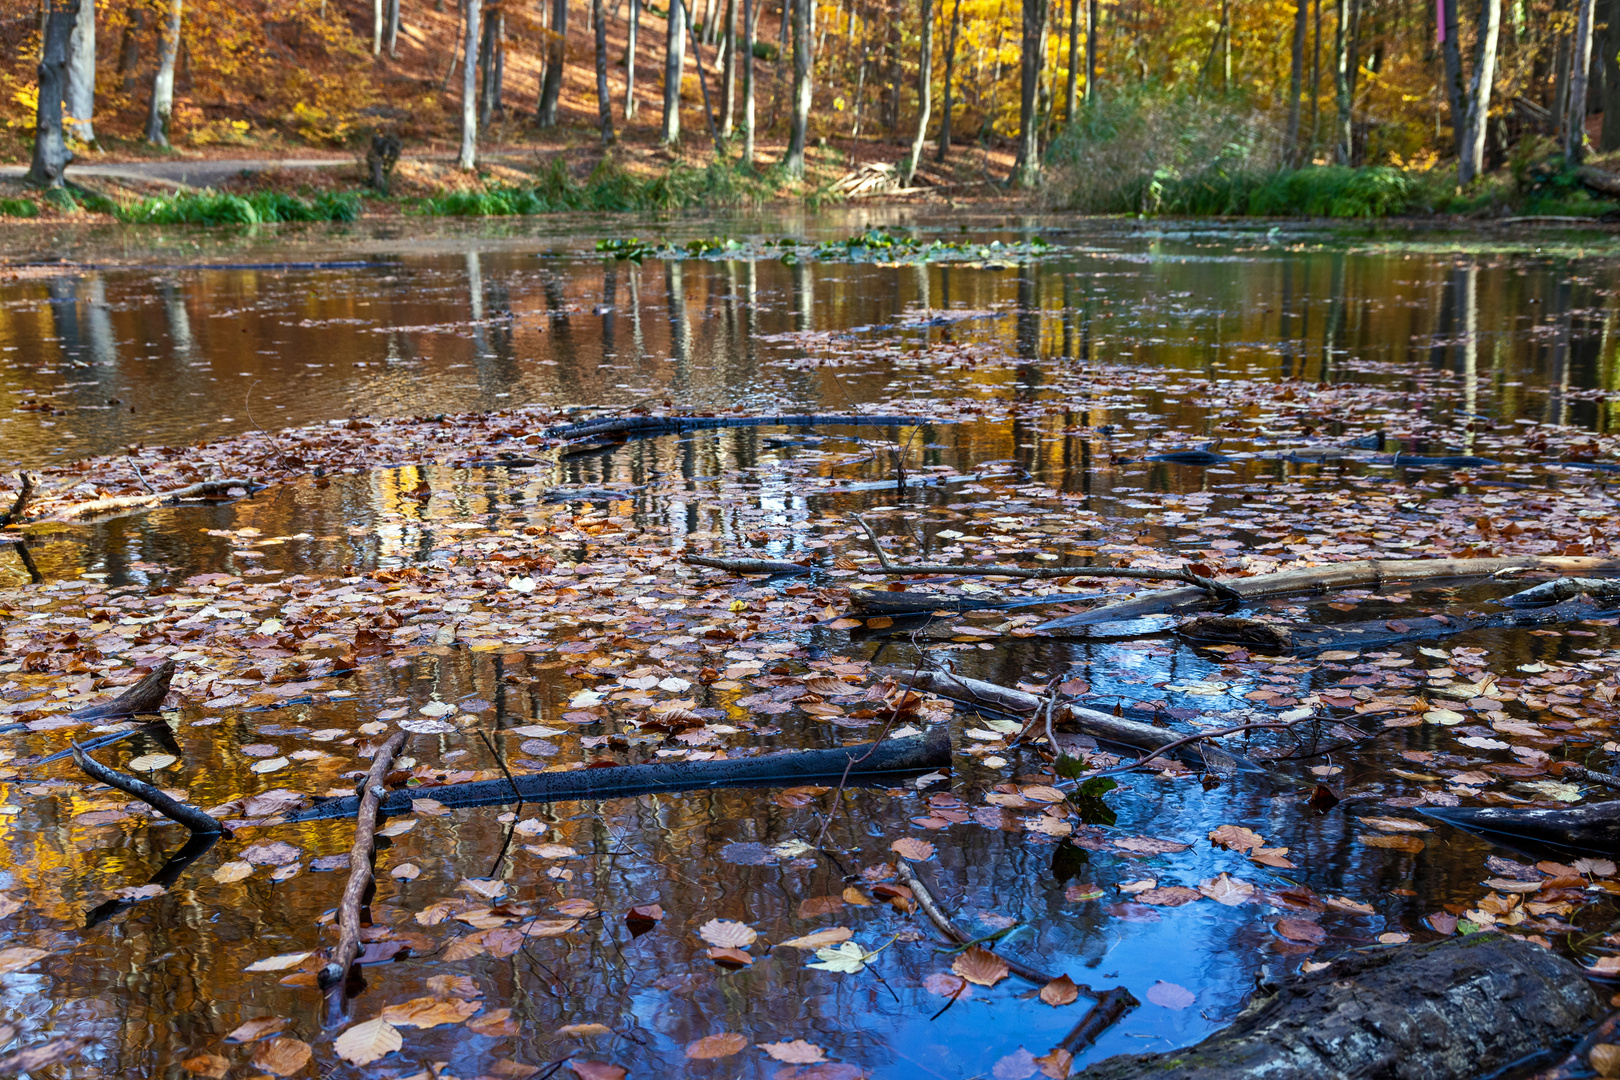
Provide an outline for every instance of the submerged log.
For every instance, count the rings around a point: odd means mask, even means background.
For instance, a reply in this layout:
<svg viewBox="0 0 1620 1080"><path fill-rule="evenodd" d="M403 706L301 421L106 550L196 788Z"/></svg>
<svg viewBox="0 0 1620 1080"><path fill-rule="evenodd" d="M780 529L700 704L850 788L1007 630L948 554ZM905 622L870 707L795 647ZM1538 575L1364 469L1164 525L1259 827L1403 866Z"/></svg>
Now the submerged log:
<svg viewBox="0 0 1620 1080"><path fill-rule="evenodd" d="M1338 957L1325 969L1289 981L1274 994L1253 1000L1231 1025L1194 1046L1162 1053L1114 1056L1077 1074L1084 1080L1382 1080L1475 1080L1585 1030L1603 1011L1592 988L1574 964L1534 944L1491 932L1427 943L1355 951Z"/></svg>
<svg viewBox="0 0 1620 1080"><path fill-rule="evenodd" d="M1336 589L1445 578L1487 577L1510 571L1547 570L1568 574L1601 570L1620 570L1620 559L1564 556L1521 556L1500 558L1390 560L1358 560L1292 569L1245 578L1225 578L1219 583L1245 601L1303 592L1321 592ZM1209 603L1208 591L1191 587L1156 591L1041 624L1033 629L1048 633L1114 621L1122 621L1178 611Z"/></svg>
<svg viewBox="0 0 1620 1080"><path fill-rule="evenodd" d="M643 437L694 430L762 426L911 426L947 422L919 416L842 414L799 414L754 417L720 416L651 416L613 417L550 428L545 433L549 438L569 440L607 436L628 437Z"/></svg>
<svg viewBox="0 0 1620 1080"><path fill-rule="evenodd" d="M1467 831L1494 837L1542 844L1564 849L1611 856L1620 851L1620 801L1610 801L1567 809L1538 809L1507 807L1418 807L1418 812Z"/></svg>
<svg viewBox="0 0 1620 1080"><path fill-rule="evenodd" d="M957 613L984 610L1010 610L1100 599L1115 594L1110 592L1076 593L1070 594L1056 593L1045 596L1024 596L1007 598L994 593L973 597L916 591L902 591L862 588L852 589L849 594L849 603L853 612L861 616L888 616L893 617L928 614L937 611Z"/></svg>
<svg viewBox="0 0 1620 1080"><path fill-rule="evenodd" d="M68 521L137 509L145 509L189 499L226 495L234 488L250 493L265 486L246 479L226 479L199 482L182 488L143 495L119 496L93 500L68 506L56 511L53 520Z"/></svg>
<svg viewBox="0 0 1620 1080"><path fill-rule="evenodd" d="M414 798L432 798L449 807L469 807L509 803L615 799L664 792L678 792L723 787L774 787L838 780L847 773L849 784L868 782L949 767L950 747L947 725L939 724L925 734L830 749L790 751L736 759L626 765L533 774L507 779L415 788L392 792L379 808L384 816L411 812ZM289 823L354 816L360 801L353 796L319 801L309 808L286 815Z"/></svg>
<svg viewBox="0 0 1620 1080"><path fill-rule="evenodd" d="M1549 605L1584 596L1594 600L1620 597L1620 578L1592 578L1564 577L1529 587L1502 600L1503 604L1518 607Z"/></svg>

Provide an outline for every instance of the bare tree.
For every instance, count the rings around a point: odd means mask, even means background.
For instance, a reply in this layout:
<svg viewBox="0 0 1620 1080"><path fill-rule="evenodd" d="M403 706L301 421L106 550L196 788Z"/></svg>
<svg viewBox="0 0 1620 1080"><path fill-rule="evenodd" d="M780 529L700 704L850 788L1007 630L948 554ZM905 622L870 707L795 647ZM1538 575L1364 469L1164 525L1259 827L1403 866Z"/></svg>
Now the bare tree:
<svg viewBox="0 0 1620 1080"><path fill-rule="evenodd" d="M642 7L641 0L630 0L630 13L627 29L627 45L625 62L627 69L624 115L627 122L636 115L637 107L635 86L637 43Z"/></svg>
<svg viewBox="0 0 1620 1080"><path fill-rule="evenodd" d="M684 5L683 0L669 0L669 11L667 23L667 42L663 97L663 120L661 142L665 145L674 145L680 141L680 110L681 86L684 75L685 46Z"/></svg>
<svg viewBox="0 0 1620 1080"><path fill-rule="evenodd" d="M64 99L69 133L73 138L87 144L96 142L93 121L96 68L95 4L81 0L70 40Z"/></svg>
<svg viewBox="0 0 1620 1080"><path fill-rule="evenodd" d="M1481 24L1475 68L1468 96L1466 118L1459 142L1458 183L1465 186L1483 170L1487 122L1493 86L1501 23L1501 0L1482 0Z"/></svg>
<svg viewBox="0 0 1620 1080"><path fill-rule="evenodd" d="M69 46L83 0L48 1L45 8L45 24L37 70L38 86L34 147L31 166L26 178L29 183L48 188L60 188L63 184L63 174L71 158L65 142L63 105L66 86Z"/></svg>
<svg viewBox="0 0 1620 1080"><path fill-rule="evenodd" d="M1337 114L1335 137L1335 155L1338 162L1345 165L1351 164L1353 153L1352 111L1353 99L1352 67L1354 27L1354 0L1335 0L1337 15L1335 50L1335 93Z"/></svg>
<svg viewBox="0 0 1620 1080"><path fill-rule="evenodd" d="M792 109L789 144L783 162L785 170L791 177L803 177L806 170L805 156L808 122L812 102L810 21L808 9L812 0L788 0L792 8L792 31L794 75Z"/></svg>
<svg viewBox="0 0 1620 1080"><path fill-rule="evenodd" d="M1594 0L1579 0L1576 34L1574 41L1567 110L1564 126L1564 149L1566 161L1574 165L1584 159L1585 151L1587 104L1593 30Z"/></svg>
<svg viewBox="0 0 1620 1080"><path fill-rule="evenodd" d="M169 145L168 134L173 107L175 62L179 47L182 22L182 0L169 0L168 17L160 35L156 70L154 72L145 137L148 142L165 147Z"/></svg>
<svg viewBox="0 0 1620 1080"><path fill-rule="evenodd" d="M401 27L401 0L387 0L385 36L386 47L390 58L397 58L397 52L398 38Z"/></svg>
<svg viewBox="0 0 1620 1080"><path fill-rule="evenodd" d="M599 120L603 145L611 145L615 140L611 111L611 103L608 82L608 54L606 32L606 19L602 0L592 0L592 7L595 42L595 59Z"/></svg>
<svg viewBox="0 0 1620 1080"><path fill-rule="evenodd" d="M463 170L472 170L476 163L476 147L478 127L477 104L477 70L476 59L481 33L482 0L463 0L465 15L465 31L463 39L463 53L462 120L461 144L458 165Z"/></svg>
<svg viewBox="0 0 1620 1080"><path fill-rule="evenodd" d="M1288 163L1297 168L1300 161L1300 127L1301 97L1303 82L1308 9L1306 0L1296 0L1296 7L1292 45L1290 87L1286 140Z"/></svg>
<svg viewBox="0 0 1620 1080"><path fill-rule="evenodd" d="M553 13L549 51L537 114L537 121L540 127L554 127L558 122L560 94L565 71L568 10L568 0L553 0Z"/></svg>
<svg viewBox="0 0 1620 1080"><path fill-rule="evenodd" d="M1450 115L1454 141L1460 155L1467 109L1464 74L1462 70L1460 32L1457 16L1457 0L1436 0L1436 37L1442 51L1444 78L1444 87Z"/></svg>
<svg viewBox="0 0 1620 1080"><path fill-rule="evenodd" d="M1037 95L1042 71L1046 28L1047 0L1023 0L1020 72L1020 119L1018 151L1012 178L1017 186L1031 188L1038 183L1040 170L1039 119L1037 112Z"/></svg>
<svg viewBox="0 0 1620 1080"><path fill-rule="evenodd" d="M380 55L384 36L385 12L385 0L373 0L372 6L373 38L373 56Z"/></svg>
<svg viewBox="0 0 1620 1080"><path fill-rule="evenodd" d="M930 117L933 39L933 19L932 0L921 0L921 37L919 51L918 97L918 118L916 132L904 174L902 186L910 187L920 160Z"/></svg>

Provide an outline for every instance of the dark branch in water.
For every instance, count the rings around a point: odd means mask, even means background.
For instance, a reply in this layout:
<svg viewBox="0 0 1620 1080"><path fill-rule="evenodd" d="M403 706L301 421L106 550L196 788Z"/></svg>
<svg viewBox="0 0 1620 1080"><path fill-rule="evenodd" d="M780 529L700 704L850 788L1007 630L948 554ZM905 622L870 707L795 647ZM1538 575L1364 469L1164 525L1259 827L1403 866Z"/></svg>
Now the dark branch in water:
<svg viewBox="0 0 1620 1080"><path fill-rule="evenodd" d="M83 771L94 779L143 801L168 818L184 825L195 834L231 834L219 821L200 809L177 801L154 786L129 775L119 772L96 761L75 744L73 751L74 760Z"/></svg>

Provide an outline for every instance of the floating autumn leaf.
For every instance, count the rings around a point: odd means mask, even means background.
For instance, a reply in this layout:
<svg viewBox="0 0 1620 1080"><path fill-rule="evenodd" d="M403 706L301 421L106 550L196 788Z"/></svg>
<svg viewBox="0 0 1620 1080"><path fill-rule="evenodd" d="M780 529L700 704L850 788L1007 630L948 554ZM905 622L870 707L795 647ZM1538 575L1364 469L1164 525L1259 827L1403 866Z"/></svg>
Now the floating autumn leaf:
<svg viewBox="0 0 1620 1080"><path fill-rule="evenodd" d="M726 947L713 947L707 950L707 956L716 963L730 967L744 967L749 966L753 963L753 959L748 953L736 948Z"/></svg>
<svg viewBox="0 0 1620 1080"><path fill-rule="evenodd" d="M1595 960L1593 964L1587 967L1588 973L1596 977L1605 978L1611 978L1620 977L1620 956L1603 956Z"/></svg>
<svg viewBox="0 0 1620 1080"><path fill-rule="evenodd" d="M1041 990L1039 996L1041 1001L1052 1006L1062 1006L1071 1004L1078 999L1079 993L1078 987L1068 975L1061 975L1049 981Z"/></svg>
<svg viewBox="0 0 1620 1080"><path fill-rule="evenodd" d="M402 1036L398 1030L382 1018L378 1017L355 1025L346 1030L334 1041L333 1049L340 1057L354 1065L365 1065L376 1061L401 1048L403 1044Z"/></svg>
<svg viewBox="0 0 1620 1080"><path fill-rule="evenodd" d="M1370 847L1392 849L1412 853L1422 852L1426 846L1423 840L1415 836L1403 835L1364 834L1357 837L1358 841Z"/></svg>
<svg viewBox="0 0 1620 1080"><path fill-rule="evenodd" d="M747 949L757 938L757 933L745 923L719 919L712 919L698 929L699 936L710 945L726 949Z"/></svg>
<svg viewBox="0 0 1620 1080"><path fill-rule="evenodd" d="M611 1028L595 1022L569 1024L560 1027L553 1033L555 1037L581 1039L591 1038L612 1033Z"/></svg>
<svg viewBox="0 0 1620 1080"><path fill-rule="evenodd" d="M1192 845L1180 842L1150 837L1129 837L1111 841L1114 847L1123 851L1139 854L1172 854L1188 850Z"/></svg>
<svg viewBox="0 0 1620 1080"><path fill-rule="evenodd" d="M383 1019L394 1025L422 1028L429 1028L444 1024L454 1024L461 1023L477 1012L481 1006L477 1002L461 1000L448 1000L429 996L416 998L405 1002L385 1007L381 1015Z"/></svg>
<svg viewBox="0 0 1620 1080"><path fill-rule="evenodd" d="M1250 855L1251 860L1256 863L1276 868L1287 869L1295 868L1295 864L1286 858L1289 847L1258 847Z"/></svg>
<svg viewBox="0 0 1620 1080"><path fill-rule="evenodd" d="M51 954L46 950L21 946L15 946L0 950L0 974L15 972L28 967Z"/></svg>
<svg viewBox="0 0 1620 1080"><path fill-rule="evenodd" d="M288 843L281 841L255 843L240 851L240 858L253 865L282 866L297 862L300 857L299 849Z"/></svg>
<svg viewBox="0 0 1620 1080"><path fill-rule="evenodd" d="M1195 995L1180 985L1164 981L1157 981L1145 994L1147 1001L1163 1007L1175 1010L1185 1009L1194 1003Z"/></svg>
<svg viewBox="0 0 1620 1080"><path fill-rule="evenodd" d="M1005 959L994 953L977 946L973 946L963 952L954 962L951 971L975 984L989 987L1008 977L1009 969Z"/></svg>
<svg viewBox="0 0 1620 1080"><path fill-rule="evenodd" d="M1593 1046L1588 1054L1588 1060L1592 1068L1600 1077L1609 1078L1620 1077L1620 1045L1609 1043L1600 1043Z"/></svg>
<svg viewBox="0 0 1620 1080"><path fill-rule="evenodd" d="M815 950L847 941L853 936L853 931L843 927L833 927L816 931L811 934L783 941L779 947L790 947L807 950Z"/></svg>
<svg viewBox="0 0 1620 1080"><path fill-rule="evenodd" d="M690 1059L705 1060L731 1056L747 1048L750 1042L744 1035L733 1033L719 1033L700 1038L688 1044L685 1050L685 1056Z"/></svg>
<svg viewBox="0 0 1620 1080"><path fill-rule="evenodd" d="M943 972L934 972L925 977L923 981L924 989L933 994L944 997L965 1000L973 995L972 985L960 976Z"/></svg>
<svg viewBox="0 0 1620 1080"><path fill-rule="evenodd" d="M758 1044L758 1048L774 1059L789 1064L810 1064L826 1060L824 1048L801 1039L795 1039L790 1041Z"/></svg>
<svg viewBox="0 0 1620 1080"><path fill-rule="evenodd" d="M1226 906L1235 906L1249 901L1254 897L1255 887L1251 884L1232 878L1224 872L1215 878L1202 881L1199 887L1199 892L1206 897Z"/></svg>
<svg viewBox="0 0 1620 1080"><path fill-rule="evenodd" d="M512 1019L512 1010L508 1008L500 1008L473 1018L466 1023L466 1029L476 1034L492 1038L502 1038L516 1035L519 1030L518 1026Z"/></svg>
<svg viewBox="0 0 1620 1080"><path fill-rule="evenodd" d="M181 1063L182 1068L207 1080L220 1080L227 1075L230 1065L230 1060L222 1056L205 1052L185 1059Z"/></svg>
<svg viewBox="0 0 1620 1080"><path fill-rule="evenodd" d="M1202 893L1198 890L1182 886L1166 886L1143 891L1136 896L1138 902L1159 906L1181 906L1201 899Z"/></svg>
<svg viewBox="0 0 1620 1080"><path fill-rule="evenodd" d="M252 1057L252 1063L256 1068L280 1076L290 1076L302 1070L312 1057L312 1049L307 1043L294 1038L280 1037L260 1045Z"/></svg>
<svg viewBox="0 0 1620 1080"><path fill-rule="evenodd" d="M1431 826L1423 822L1406 819L1383 817L1357 817L1359 821L1375 829L1385 832L1424 832L1433 830Z"/></svg>
<svg viewBox="0 0 1620 1080"><path fill-rule="evenodd" d="M1319 944L1326 939L1326 933L1320 925L1308 920L1282 918L1273 925L1277 934L1288 941L1304 944Z"/></svg>
<svg viewBox="0 0 1620 1080"><path fill-rule="evenodd" d="M408 881L417 879L421 875L421 870L416 864L406 862L392 867L389 871L390 876L397 880Z"/></svg>
<svg viewBox="0 0 1620 1080"><path fill-rule="evenodd" d="M154 753L140 756L130 760L127 766L134 772L150 772L168 768L176 763L180 759L173 755L161 753Z"/></svg>
<svg viewBox="0 0 1620 1080"><path fill-rule="evenodd" d="M1073 1054L1058 1046L1044 1055L1034 1057L1033 1062L1043 1075L1051 1080L1065 1080L1069 1077L1073 1061Z"/></svg>
<svg viewBox="0 0 1620 1080"><path fill-rule="evenodd" d="M607 1063L575 1060L568 1063L580 1080L624 1080L628 1073L625 1068Z"/></svg>
<svg viewBox="0 0 1620 1080"><path fill-rule="evenodd" d="M285 1029L290 1023L290 1019L274 1016L267 1016L250 1019L225 1036L225 1041L230 1042L245 1043L252 1042Z"/></svg>
<svg viewBox="0 0 1620 1080"><path fill-rule="evenodd" d="M1604 878L1614 876L1617 872L1615 863L1607 859L1583 858L1577 860L1572 864L1572 868L1581 874Z"/></svg>
<svg viewBox="0 0 1620 1080"><path fill-rule="evenodd" d="M665 912L659 904L648 904L631 907L626 913L625 920L633 932L638 934L647 932L665 917Z"/></svg>
<svg viewBox="0 0 1620 1080"><path fill-rule="evenodd" d="M1245 827L1233 825L1222 825L1209 833L1208 837L1214 845L1243 853L1247 853L1260 847L1265 842L1261 835Z"/></svg>
<svg viewBox="0 0 1620 1080"><path fill-rule="evenodd" d="M869 953L856 942L847 940L838 945L819 948L816 952L817 961L807 965L808 967L842 973L856 974L863 970L866 963L876 953Z"/></svg>
<svg viewBox="0 0 1620 1080"><path fill-rule="evenodd" d="M903 858L913 861L926 861L932 858L936 848L931 842L913 837L904 837L894 841L889 847Z"/></svg>
<svg viewBox="0 0 1620 1080"><path fill-rule="evenodd" d="M243 971L252 972L271 972L285 970L298 966L311 955L310 951L281 954L263 959L247 966Z"/></svg>
<svg viewBox="0 0 1620 1080"><path fill-rule="evenodd" d="M220 864L211 875L215 881L226 884L237 882L251 876L254 871L253 865L243 860L233 860Z"/></svg>

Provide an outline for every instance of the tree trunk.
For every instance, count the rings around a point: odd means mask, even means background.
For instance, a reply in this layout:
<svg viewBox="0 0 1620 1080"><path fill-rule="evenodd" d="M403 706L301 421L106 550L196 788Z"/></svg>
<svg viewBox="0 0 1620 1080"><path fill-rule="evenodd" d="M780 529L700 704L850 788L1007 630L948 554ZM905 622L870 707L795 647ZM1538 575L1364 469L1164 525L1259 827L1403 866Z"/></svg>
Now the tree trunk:
<svg viewBox="0 0 1620 1080"><path fill-rule="evenodd" d="M1296 169L1300 163L1300 129L1301 97L1303 86L1308 11L1305 0L1296 0L1296 7L1292 45L1290 87L1286 140L1287 164Z"/></svg>
<svg viewBox="0 0 1620 1080"><path fill-rule="evenodd" d="M1604 70L1602 99L1603 103L1603 118L1599 144L1600 151L1607 152L1620 148L1620 0L1607 0L1605 44L1599 51Z"/></svg>
<svg viewBox="0 0 1620 1080"><path fill-rule="evenodd" d="M129 13L129 21L125 28L120 49L117 72L121 77L121 89L124 94L133 95L137 85L140 60L140 39L146 30L147 10L143 7L137 7Z"/></svg>
<svg viewBox="0 0 1620 1080"><path fill-rule="evenodd" d="M387 51L391 59L397 58L398 38L401 26L401 0L388 0L387 9L385 38Z"/></svg>
<svg viewBox="0 0 1620 1080"><path fill-rule="evenodd" d="M635 84L638 32L642 8L641 0L630 0L630 15L627 33L626 65L627 71L624 115L627 122L635 116L637 103L635 93Z"/></svg>
<svg viewBox="0 0 1620 1080"><path fill-rule="evenodd" d="M1080 8L1084 0L1071 0L1069 14L1065 111L1065 123L1071 125L1075 122L1078 109L1078 88L1079 38Z"/></svg>
<svg viewBox="0 0 1620 1080"><path fill-rule="evenodd" d="M505 50L504 11L498 8L492 20L491 42L492 70L489 74L492 112L495 117L504 117L504 70Z"/></svg>
<svg viewBox="0 0 1620 1080"><path fill-rule="evenodd" d="M1322 0L1313 0L1313 17L1314 23L1311 80L1310 138L1309 143L1311 155L1313 159L1320 133L1319 129L1321 86L1322 16Z"/></svg>
<svg viewBox="0 0 1620 1080"><path fill-rule="evenodd" d="M1352 95L1350 75L1352 29L1351 24L1353 0L1336 0L1337 20L1335 46L1335 94L1336 102L1335 157L1339 164L1350 165L1353 147L1352 113Z"/></svg>
<svg viewBox="0 0 1620 1080"><path fill-rule="evenodd" d="M485 21L476 61L479 77L479 123L481 128L487 128L493 119L495 100L495 63L497 14L492 13Z"/></svg>
<svg viewBox="0 0 1620 1080"><path fill-rule="evenodd" d="M600 131L603 146L611 145L615 140L611 110L611 102L608 81L608 51L606 31L606 20L602 0L592 0L595 46L596 77Z"/></svg>
<svg viewBox="0 0 1620 1080"><path fill-rule="evenodd" d="M1022 32L1020 66L1020 97L1018 154L1013 170L1013 181L1016 186L1032 189L1038 183L1040 170L1036 99L1042 67L1041 43L1046 14L1046 0L1022 0Z"/></svg>
<svg viewBox="0 0 1620 1080"><path fill-rule="evenodd" d="M922 154L930 117L932 88L933 17L932 0L921 0L921 37L919 53L918 96L918 118L916 132L903 179L902 186L910 187Z"/></svg>
<svg viewBox="0 0 1620 1080"><path fill-rule="evenodd" d="M953 92L954 69L960 23L960 12L961 0L954 0L951 19L951 26L946 50L941 124L936 161L942 162L946 160L951 141L952 116L954 107ZM1072 0L1077 4L1086 0Z"/></svg>
<svg viewBox="0 0 1620 1080"><path fill-rule="evenodd" d="M96 69L95 5L92 0L80 0L78 12L70 41L64 100L69 136L86 144L95 143L93 118Z"/></svg>
<svg viewBox="0 0 1620 1080"><path fill-rule="evenodd" d="M48 188L60 188L63 183L63 173L71 158L65 143L63 102L66 86L70 41L78 19L80 5L88 0L67 0L67 3L49 3L46 9L46 27L42 38L41 55L37 68L38 90L35 135L32 163L26 179L29 183Z"/></svg>
<svg viewBox="0 0 1620 1080"><path fill-rule="evenodd" d="M1461 36L1456 11L1456 0L1436 0L1436 37L1442 51L1444 88L1453 132L1454 143L1460 155L1466 119L1465 79L1461 63Z"/></svg>
<svg viewBox="0 0 1620 1080"><path fill-rule="evenodd" d="M1572 50L1570 88L1565 124L1564 152L1566 161L1577 165L1585 156L1586 122L1588 99L1588 80L1591 67L1591 54L1594 8L1594 0L1578 0L1579 4L1576 33Z"/></svg>
<svg viewBox="0 0 1620 1080"><path fill-rule="evenodd" d="M669 10L667 26L667 44L663 96L663 123L661 141L662 145L671 146L679 143L681 127L680 115L681 85L684 73L685 35L683 9L683 0L669 0Z"/></svg>
<svg viewBox="0 0 1620 1080"><path fill-rule="evenodd" d="M1097 57L1100 38L1100 7L1099 0L1089 0L1087 21L1086 44L1086 76L1084 99L1088 106L1094 104L1096 97L1096 83Z"/></svg>
<svg viewBox="0 0 1620 1080"><path fill-rule="evenodd" d="M1493 86L1500 31L1502 0L1481 0L1483 10L1478 51L1472 83L1469 91L1466 117L1459 148L1458 183L1465 186L1482 172L1489 110Z"/></svg>
<svg viewBox="0 0 1620 1080"><path fill-rule="evenodd" d="M476 163L476 147L478 127L476 58L481 35L482 0L463 0L465 15L465 28L463 38L462 130L458 167L466 172L472 170Z"/></svg>
<svg viewBox="0 0 1620 1080"><path fill-rule="evenodd" d="M789 0L792 6L793 63L794 67L792 111L789 143L784 160L785 171L792 177L802 178L806 170L805 156L808 122L812 102L810 25L809 7L813 0Z"/></svg>
<svg viewBox="0 0 1620 1080"><path fill-rule="evenodd" d="M744 29L742 82L744 145L743 161L746 167L753 167L755 154L755 96L754 57L755 23L758 0L743 0L743 17Z"/></svg>
<svg viewBox="0 0 1620 1080"><path fill-rule="evenodd" d="M724 50L721 90L722 104L721 134L724 139L731 139L734 130L736 85L736 0L726 0L724 10L723 46Z"/></svg>
<svg viewBox="0 0 1620 1080"><path fill-rule="evenodd" d="M373 38L373 55L378 56L381 52L384 33L385 11L385 0L373 0L372 4Z"/></svg>
<svg viewBox="0 0 1620 1080"><path fill-rule="evenodd" d="M547 63L537 115L537 124L546 129L557 125L561 90L565 72L568 7L568 0L553 0L552 33Z"/></svg>
<svg viewBox="0 0 1620 1080"><path fill-rule="evenodd" d="M169 0L168 17L160 35L157 63L153 78L145 136L147 141L155 145L165 147L169 145L168 134L173 106L175 61L178 52L182 20L182 0Z"/></svg>

